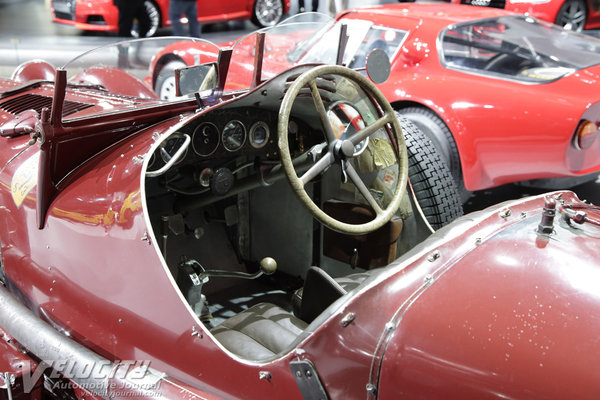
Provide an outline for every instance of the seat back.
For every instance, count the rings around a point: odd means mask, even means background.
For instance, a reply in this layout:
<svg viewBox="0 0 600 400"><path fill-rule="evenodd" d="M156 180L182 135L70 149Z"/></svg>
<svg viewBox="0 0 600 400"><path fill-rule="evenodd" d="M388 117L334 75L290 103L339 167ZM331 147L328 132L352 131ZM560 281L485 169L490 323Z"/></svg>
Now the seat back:
<svg viewBox="0 0 600 400"><path fill-rule="evenodd" d="M299 317L303 320L309 323L315 319L319 315L331 304L348 292L343 287L324 271L320 268L316 267L310 267L307 273L304 286L300 295L301 301L299 307Z"/></svg>

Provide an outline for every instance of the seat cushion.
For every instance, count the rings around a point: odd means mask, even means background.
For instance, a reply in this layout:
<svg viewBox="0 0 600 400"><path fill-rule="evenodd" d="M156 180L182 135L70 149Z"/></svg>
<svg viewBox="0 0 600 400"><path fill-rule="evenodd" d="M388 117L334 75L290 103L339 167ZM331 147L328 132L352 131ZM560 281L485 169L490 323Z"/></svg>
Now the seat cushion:
<svg viewBox="0 0 600 400"><path fill-rule="evenodd" d="M309 325L276 305L268 303L260 303L235 315L210 331L225 348L243 358L255 361L262 361L272 358L279 353L287 349L304 330Z"/></svg>

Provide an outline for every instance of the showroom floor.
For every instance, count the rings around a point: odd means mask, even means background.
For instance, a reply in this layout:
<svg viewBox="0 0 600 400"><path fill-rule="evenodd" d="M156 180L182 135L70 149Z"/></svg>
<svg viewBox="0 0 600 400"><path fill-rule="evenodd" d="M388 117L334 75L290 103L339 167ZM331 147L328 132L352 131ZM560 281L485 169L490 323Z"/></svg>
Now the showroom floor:
<svg viewBox="0 0 600 400"><path fill-rule="evenodd" d="M115 35L83 33L71 27L52 23L49 9L48 0L0 0L0 76L10 76L15 67L25 61L33 59L44 59L55 65L59 65L84 51L116 40ZM465 205L465 211L473 211L496 203L530 194L542 193L544 191L512 185L506 185L495 189L475 192ZM203 27L203 37L218 43L238 37L255 28L250 22L235 22L235 23L212 25ZM582 199L586 199L596 204L600 204L600 176L596 181L572 188ZM396 2L394 0L350 0L350 6ZM321 1L319 11L326 11L326 1ZM293 1L292 14L297 10L296 1ZM169 35L169 30L165 30L162 34Z"/></svg>

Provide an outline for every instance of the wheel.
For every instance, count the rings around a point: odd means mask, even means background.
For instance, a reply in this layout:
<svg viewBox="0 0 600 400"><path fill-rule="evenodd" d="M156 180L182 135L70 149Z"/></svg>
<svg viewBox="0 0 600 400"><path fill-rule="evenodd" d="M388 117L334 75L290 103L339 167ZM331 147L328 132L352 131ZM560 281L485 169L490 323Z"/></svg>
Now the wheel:
<svg viewBox="0 0 600 400"><path fill-rule="evenodd" d="M174 100L177 96L176 97L175 77L174 73L175 69L181 68L187 65L182 61L173 60L167 63L160 71L156 79L154 90L161 100Z"/></svg>
<svg viewBox="0 0 600 400"><path fill-rule="evenodd" d="M463 201L468 198L468 192L464 187L464 182L461 169L459 152L452 134L442 119L433 112L428 109L421 107L410 107L398 110L399 114L407 118L417 126L425 136L429 138L439 154L441 159L446 163L454 180Z"/></svg>
<svg viewBox="0 0 600 400"><path fill-rule="evenodd" d="M409 179L419 204L428 222L434 229L438 229L459 217L463 215L462 203L460 195L450 171L435 149L430 145L429 140L411 121L399 115L400 124L403 132L407 148L409 171Z"/></svg>
<svg viewBox="0 0 600 400"><path fill-rule="evenodd" d="M394 216L404 195L408 177L408 167L406 147L399 122L395 112L382 94L372 82L356 71L339 66L322 65L312 68L303 73L291 84L282 101L279 112L278 129L278 145L284 173L298 199L322 224L336 231L351 234L364 234L378 229ZM356 195L368 203L374 214L373 220L360 224L352 224L337 220L326 213L312 200L304 187L334 165L339 165L343 181L354 185ZM325 135L325 141L304 154L313 154L312 163L299 178L293 163L289 146L288 132L292 108L297 98L299 109L306 111L312 102ZM311 97L305 96L307 87L310 91ZM321 87L325 91L326 97L321 97ZM346 122L342 127L338 124L343 118Z"/></svg>
<svg viewBox="0 0 600 400"><path fill-rule="evenodd" d="M155 35L160 25L161 18L159 9L157 7L152 1L145 1L144 5L145 7L147 16L150 22L150 26L148 31L146 37L151 37ZM132 29L131 33L133 37L139 37L137 23Z"/></svg>
<svg viewBox="0 0 600 400"><path fill-rule="evenodd" d="M586 3L582 0L566 0L562 5L559 10L556 17L555 24L559 25L566 29L569 29L573 31L580 32L584 29L587 17L587 12Z"/></svg>
<svg viewBox="0 0 600 400"><path fill-rule="evenodd" d="M263 27L272 26L276 24L280 21L283 16L283 0L256 0L254 4L252 16L251 20L256 26Z"/></svg>

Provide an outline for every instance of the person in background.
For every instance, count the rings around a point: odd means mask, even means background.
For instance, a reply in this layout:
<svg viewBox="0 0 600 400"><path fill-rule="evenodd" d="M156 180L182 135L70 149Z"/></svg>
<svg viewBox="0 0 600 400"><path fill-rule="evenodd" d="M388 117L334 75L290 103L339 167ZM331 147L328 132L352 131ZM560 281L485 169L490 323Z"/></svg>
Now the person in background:
<svg viewBox="0 0 600 400"><path fill-rule="evenodd" d="M117 7L119 12L118 23L118 35L121 37L132 37L132 32L131 34L134 19L137 18L138 22L138 29L139 37L145 37L150 29L150 20L145 8L144 0L113 0L113 4Z"/></svg>
<svg viewBox="0 0 600 400"><path fill-rule="evenodd" d="M201 27L197 18L197 9L196 0L170 0L169 17L171 19L173 30L173 34L176 36L184 36L185 34L184 28L180 20L182 15L185 15L188 21L189 31L189 35L193 37L201 37Z"/></svg>
<svg viewBox="0 0 600 400"><path fill-rule="evenodd" d="M340 12L347 9L349 1L347 0L328 0L329 6L328 5L330 15L333 16L338 15L336 14Z"/></svg>
<svg viewBox="0 0 600 400"><path fill-rule="evenodd" d="M304 0L298 0L299 10L300 14L302 12L305 12L305 9ZM319 1L317 0L312 0L312 11L315 12L318 10Z"/></svg>

